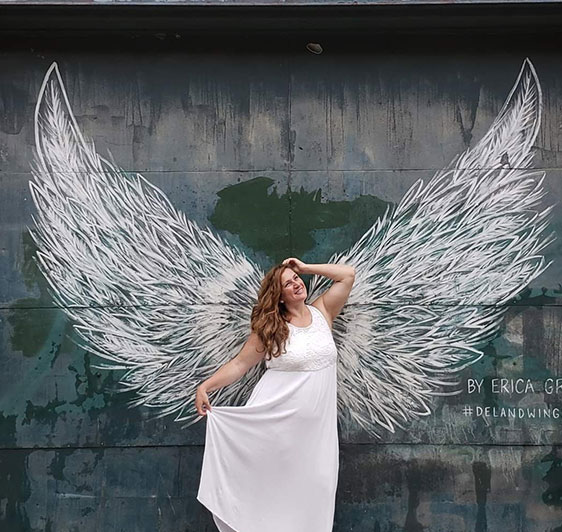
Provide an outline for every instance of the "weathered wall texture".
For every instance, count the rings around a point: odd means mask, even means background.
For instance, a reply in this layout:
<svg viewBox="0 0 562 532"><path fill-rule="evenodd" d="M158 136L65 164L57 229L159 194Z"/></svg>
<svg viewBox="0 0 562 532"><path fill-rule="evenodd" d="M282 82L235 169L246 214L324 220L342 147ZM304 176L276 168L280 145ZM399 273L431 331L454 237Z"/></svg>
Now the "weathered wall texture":
<svg viewBox="0 0 562 532"><path fill-rule="evenodd" d="M104 156L109 149L122 168L139 172L165 192L173 204L201 225L210 225L265 267L290 255L308 262L325 262L333 252L349 248L391 203L397 203L418 177L428 178L486 132L509 92L526 55L533 61L543 88L545 105L533 166L546 170L547 205L562 200L562 55L545 47L513 47L507 53L496 43L473 53L458 51L453 38L432 50L375 48L339 51L335 39L321 56L302 50L268 53L266 41L238 53L234 44L210 51L182 48L164 53L120 49L96 51L96 45L38 49L13 42L0 56L0 531L214 531L206 510L195 500L204 443L204 421L184 431L170 420L151 420L144 409L127 407L128 396L111 393L119 375L95 368L96 358L74 344L71 324L54 304L32 259L35 248L28 233L33 211L28 185L33 144L33 111L41 81L52 60L58 62L79 125ZM485 358L462 373L462 395L436 399L434 414L378 441L358 432L342 442L335 531L373 532L562 531L562 419L480 418L462 413L465 406L560 407L560 394L545 394L539 386L532 393L491 393L492 378L531 379L534 384L562 376L561 238L545 251L552 264L509 309L502 334L485 348ZM467 393L468 378L485 379L483 393ZM562 210L557 204L550 228L562 235Z"/></svg>

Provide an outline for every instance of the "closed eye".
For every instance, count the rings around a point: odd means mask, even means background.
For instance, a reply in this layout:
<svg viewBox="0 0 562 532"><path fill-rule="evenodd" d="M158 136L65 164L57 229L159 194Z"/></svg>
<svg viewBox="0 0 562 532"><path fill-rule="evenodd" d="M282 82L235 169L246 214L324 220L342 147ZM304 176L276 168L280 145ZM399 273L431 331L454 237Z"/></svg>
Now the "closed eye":
<svg viewBox="0 0 562 532"><path fill-rule="evenodd" d="M287 281L284 286L287 287L290 282L291 281ZM297 276L297 274L295 274L293 278L293 281Z"/></svg>

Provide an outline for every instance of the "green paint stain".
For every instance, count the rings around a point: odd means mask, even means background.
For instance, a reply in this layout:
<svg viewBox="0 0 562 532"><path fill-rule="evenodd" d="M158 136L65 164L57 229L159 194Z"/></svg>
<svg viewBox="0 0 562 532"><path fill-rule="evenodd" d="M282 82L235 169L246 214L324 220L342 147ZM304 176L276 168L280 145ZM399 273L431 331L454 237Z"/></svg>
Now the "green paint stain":
<svg viewBox="0 0 562 532"><path fill-rule="evenodd" d="M362 196L352 201L339 201L321 202L321 189L309 193L301 187L299 191L292 191L289 187L285 193L279 194L276 186L269 192L275 180L262 176L226 188L217 193L220 198L209 220L218 229L225 230L238 235L242 243L257 252L263 252L276 262L280 262L289 255L300 256L316 248L319 244L312 232L321 230L345 228L345 230L326 236L330 243L330 254L349 247L382 215L389 204L373 196Z"/></svg>
<svg viewBox="0 0 562 532"><path fill-rule="evenodd" d="M48 283L38 268L34 258L37 248L28 231L22 233L23 249L23 266L21 272L26 287L31 291L35 289L39 289L39 296L35 298L25 298L17 300L11 304L7 317L13 331L11 339L12 346L15 351L21 351L24 356L29 357L37 356L41 351L46 339L50 334L56 319L57 311L38 311L37 309L54 306L48 290Z"/></svg>
<svg viewBox="0 0 562 532"><path fill-rule="evenodd" d="M27 398L43 385L45 380L51 378L50 368L53 366L53 360L59 352L60 343L60 339L67 324L66 320L62 312L56 312L56 317L48 336L41 347L34 366L32 370L28 371L22 382L5 383L9 388L0 398L0 408L10 413L21 414L27 407Z"/></svg>
<svg viewBox="0 0 562 532"><path fill-rule="evenodd" d="M275 187L270 195L267 191L275 181L266 177L258 177L239 184L227 187L217 193L220 198L216 205L210 220L217 229L225 229L232 233L238 234L244 244L257 251L263 251L270 256L278 254L287 254L289 247L289 220L288 215L289 207L288 194L279 196Z"/></svg>
<svg viewBox="0 0 562 532"><path fill-rule="evenodd" d="M48 312L39 312L32 308L20 309L16 312L10 312L6 318L12 327L13 332L11 340L12 345L15 351L20 351L24 356L29 357L37 356L45 337L49 335L53 321ZM23 305L25 304L32 307L37 305L37 300L29 299L20 299L19 303Z"/></svg>

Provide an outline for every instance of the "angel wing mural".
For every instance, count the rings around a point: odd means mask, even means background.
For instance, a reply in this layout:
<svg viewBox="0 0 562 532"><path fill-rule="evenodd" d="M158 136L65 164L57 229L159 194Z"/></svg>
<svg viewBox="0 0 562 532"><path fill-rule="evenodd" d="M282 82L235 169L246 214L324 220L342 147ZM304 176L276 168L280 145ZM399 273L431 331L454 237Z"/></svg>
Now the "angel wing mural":
<svg viewBox="0 0 562 532"><path fill-rule="evenodd" d="M525 60L513 89L486 135L428 181L417 181L394 208L390 208L347 252L333 255L328 262L352 264L357 272L354 288L343 311L334 322L334 337L338 350L338 412L343 427L359 427L376 436L384 429L393 432L410 420L430 414L432 396L456 392L459 372L483 356L480 348L497 334L509 301L549 266L540 252L555 238L553 234L544 236L552 206L540 210L544 173L531 170L532 147L539 129L542 103L539 81L530 60ZM241 251L207 227L202 227L174 208L164 194L138 173L129 173L97 154L93 145L82 136L72 112L56 63L49 68L40 90L35 113L35 154L30 191L37 210L31 234L38 247L36 262L49 283L53 299L71 319L84 347L102 358L102 368L126 370L120 381L123 389L136 391L134 404L154 408L157 416L170 415L190 426L200 419L193 404L197 385L238 352L249 333L250 314L264 272ZM243 405L266 368L262 363L237 382L210 394L212 405ZM311 282L307 303L314 301L332 282L316 275Z"/></svg>

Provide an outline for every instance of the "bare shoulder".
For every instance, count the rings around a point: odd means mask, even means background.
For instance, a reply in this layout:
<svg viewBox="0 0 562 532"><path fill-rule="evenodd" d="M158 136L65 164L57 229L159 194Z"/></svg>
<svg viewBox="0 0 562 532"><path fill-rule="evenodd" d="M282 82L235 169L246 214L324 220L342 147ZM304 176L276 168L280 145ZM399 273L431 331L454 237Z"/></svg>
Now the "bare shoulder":
<svg viewBox="0 0 562 532"><path fill-rule="evenodd" d="M328 324L331 330L333 325L333 321L329 313L324 304L321 296L320 295L312 304L311 302L311 306L313 306L322 313Z"/></svg>

